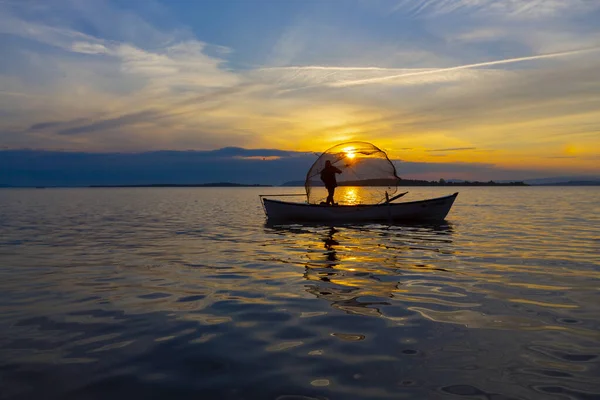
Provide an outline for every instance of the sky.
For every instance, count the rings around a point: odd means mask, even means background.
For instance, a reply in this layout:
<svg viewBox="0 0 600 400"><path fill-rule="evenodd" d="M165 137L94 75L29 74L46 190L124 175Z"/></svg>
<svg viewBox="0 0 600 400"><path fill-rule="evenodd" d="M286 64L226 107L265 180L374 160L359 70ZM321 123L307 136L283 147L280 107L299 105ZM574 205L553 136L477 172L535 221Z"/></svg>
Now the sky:
<svg viewBox="0 0 600 400"><path fill-rule="evenodd" d="M206 151L229 147L282 150L264 161L275 162L288 154L319 152L346 140L367 140L386 150L391 157L417 169L398 170L405 178L520 179L549 176L600 176L600 0L269 0L188 1L164 0L0 0L0 150L1 157L17 150L131 154L161 150Z"/></svg>

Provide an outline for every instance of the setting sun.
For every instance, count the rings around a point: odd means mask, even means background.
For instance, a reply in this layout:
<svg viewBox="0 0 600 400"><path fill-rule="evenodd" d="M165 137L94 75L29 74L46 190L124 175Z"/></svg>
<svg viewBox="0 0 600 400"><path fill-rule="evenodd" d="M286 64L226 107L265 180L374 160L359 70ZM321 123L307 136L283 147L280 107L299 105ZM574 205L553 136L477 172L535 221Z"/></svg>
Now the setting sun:
<svg viewBox="0 0 600 400"><path fill-rule="evenodd" d="M349 147L344 149L345 153L345 156L350 159L354 159L356 155L354 152L355 149L353 147Z"/></svg>

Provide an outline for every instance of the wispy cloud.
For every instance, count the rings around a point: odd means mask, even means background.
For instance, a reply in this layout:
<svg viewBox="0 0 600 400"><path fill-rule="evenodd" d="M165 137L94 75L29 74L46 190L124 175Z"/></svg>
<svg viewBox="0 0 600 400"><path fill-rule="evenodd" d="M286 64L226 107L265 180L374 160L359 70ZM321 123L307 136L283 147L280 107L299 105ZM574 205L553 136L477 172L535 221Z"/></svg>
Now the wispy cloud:
<svg viewBox="0 0 600 400"><path fill-rule="evenodd" d="M126 127L129 125L156 118L156 112L149 110L139 112L125 115L114 118L106 119L102 121L82 125L71 128L62 129L55 132L59 135L73 135L85 133L91 133L101 131L106 131L118 127ZM46 123L46 127L48 127L48 123Z"/></svg>
<svg viewBox="0 0 600 400"><path fill-rule="evenodd" d="M555 53L504 59L485 62L462 65L453 67L425 70L395 74L378 77L364 79L350 80L344 80L334 83L333 86L345 86L360 85L376 83L381 83L387 81L396 80L420 76L430 75L447 74L447 73L461 70L478 68L494 66L529 61L539 60L576 55L591 52L595 52L600 51L600 46L591 48L574 50Z"/></svg>
<svg viewBox="0 0 600 400"><path fill-rule="evenodd" d="M247 160L253 160L272 161L281 159L281 156L271 156L273 155L266 156L256 155L254 156L237 156L233 157L234 159Z"/></svg>
<svg viewBox="0 0 600 400"><path fill-rule="evenodd" d="M410 68L350 67L300 66L296 67L291 66L282 68L264 68L252 73L252 78L266 82L276 82L278 86L293 89L312 89L322 87L337 87L350 86L373 83L382 83L387 82L394 85L409 86L447 83L470 79L478 79L494 75L504 74L506 72L497 70L473 71L468 68L439 69L435 68Z"/></svg>
<svg viewBox="0 0 600 400"><path fill-rule="evenodd" d="M569 159L578 158L575 156L548 156L545 158L554 159Z"/></svg>
<svg viewBox="0 0 600 400"><path fill-rule="evenodd" d="M30 126L28 130L31 131L48 129L52 129L74 124L81 123L87 120L83 118L78 118L73 120L67 121L61 121L43 122L34 124Z"/></svg>
<svg viewBox="0 0 600 400"><path fill-rule="evenodd" d="M429 149L425 151L432 152L438 152L457 151L474 150L477 148L475 147L462 147L458 148L453 148L435 149Z"/></svg>
<svg viewBox="0 0 600 400"><path fill-rule="evenodd" d="M526 18L537 18L555 16L563 12L574 13L583 12L593 9L600 8L598 4L592 1L580 0L402 0L392 7L391 12L404 12L414 16L439 16L456 13L463 13L487 16L504 16Z"/></svg>

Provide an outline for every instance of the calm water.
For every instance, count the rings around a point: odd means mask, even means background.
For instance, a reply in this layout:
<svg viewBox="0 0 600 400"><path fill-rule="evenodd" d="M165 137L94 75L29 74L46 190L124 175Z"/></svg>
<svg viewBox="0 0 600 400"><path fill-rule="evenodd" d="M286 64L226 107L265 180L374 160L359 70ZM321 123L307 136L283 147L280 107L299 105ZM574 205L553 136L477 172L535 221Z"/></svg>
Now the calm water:
<svg viewBox="0 0 600 400"><path fill-rule="evenodd" d="M249 399L556 399L600 399L600 188L538 188L457 188L461 192L445 224L434 226L267 226L257 194L283 191L277 188L107 189L0 190L0 399L127 399L140 398ZM450 194L454 188L410 188L406 200Z"/></svg>

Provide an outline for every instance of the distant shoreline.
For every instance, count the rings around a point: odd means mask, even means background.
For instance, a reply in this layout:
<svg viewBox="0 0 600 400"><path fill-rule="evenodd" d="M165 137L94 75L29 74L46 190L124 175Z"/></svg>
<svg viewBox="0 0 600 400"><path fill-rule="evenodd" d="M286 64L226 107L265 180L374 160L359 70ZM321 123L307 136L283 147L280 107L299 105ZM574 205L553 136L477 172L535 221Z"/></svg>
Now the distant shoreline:
<svg viewBox="0 0 600 400"><path fill-rule="evenodd" d="M490 181L486 182L474 181L446 181L442 180L438 181L413 180L407 179L395 180L383 179L370 179L372 180L338 182L338 186L356 186L360 187L365 186L377 187L392 186L406 187L425 186L438 186L443 187L450 186L454 187L459 186L531 186L531 185L521 181L505 182L498 182ZM289 181L280 186L289 187L304 186L304 181ZM322 182L312 182L317 186L323 186Z"/></svg>
<svg viewBox="0 0 600 400"><path fill-rule="evenodd" d="M125 188L148 187L273 187L273 185L259 184L244 184L224 182L217 183L195 184L149 184L127 185L89 185L83 187L96 188L118 188L120 187Z"/></svg>
<svg viewBox="0 0 600 400"><path fill-rule="evenodd" d="M222 185L200 184L182 185L172 184L159 185L98 185L76 186L13 186L1 185L0 189L102 189L151 188L225 188L272 187L284 188L286 187L293 188L304 187L304 185L254 185L234 184ZM415 184L407 185L401 184L397 187L447 187L451 186L456 187L545 187L560 186L581 187L600 186L600 183L556 183L534 184L525 184L519 185L509 184L498 184L472 183L430 184Z"/></svg>
<svg viewBox="0 0 600 400"><path fill-rule="evenodd" d="M36 185L24 186L4 185L0 185L0 189L5 188L35 188L39 189L52 188L162 188L185 187L272 187L275 185L257 184L245 184L223 182L219 183L191 184L133 184L111 185L74 185L70 186L62 185Z"/></svg>
<svg viewBox="0 0 600 400"><path fill-rule="evenodd" d="M281 185L253 184L224 183L186 184L142 184L108 185L82 185L76 186L54 185L34 185L28 186L0 185L0 189L21 189L82 188L199 188L220 188L271 187L304 187L304 183L288 182ZM521 182L498 183L494 182L447 182L443 183L435 182L428 182L402 181L396 186L401 187L531 187L554 186L575 186L579 187L590 186L600 186L600 182L591 181L532 184ZM339 187L348 186L370 186L368 185L351 185L340 183ZM369 185L374 187L379 186L390 186L388 185Z"/></svg>
<svg viewBox="0 0 600 400"><path fill-rule="evenodd" d="M478 181L433 181L402 179L396 182L384 179L382 180L370 180L365 182L353 181L339 182L338 186L387 186L410 187L461 187L471 186L494 187L515 187L538 186L600 186L600 181L570 181L550 183L526 183L523 181L499 182L491 181L484 182ZM280 186L287 187L304 187L304 181L289 181ZM317 186L323 186L319 183Z"/></svg>

